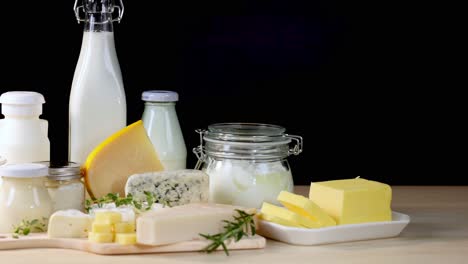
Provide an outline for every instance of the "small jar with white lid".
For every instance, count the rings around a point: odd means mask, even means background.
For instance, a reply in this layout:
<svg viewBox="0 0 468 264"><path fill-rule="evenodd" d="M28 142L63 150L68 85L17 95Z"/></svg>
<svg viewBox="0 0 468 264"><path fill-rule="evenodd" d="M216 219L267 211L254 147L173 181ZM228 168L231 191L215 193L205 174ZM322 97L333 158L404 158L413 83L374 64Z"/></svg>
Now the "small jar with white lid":
<svg viewBox="0 0 468 264"><path fill-rule="evenodd" d="M153 90L143 92L142 99L145 103L144 112L142 118L143 124L159 158L165 170L178 170L186 168L186 162L187 152L185 143L175 108L176 103L179 99L178 93L173 91Z"/></svg>
<svg viewBox="0 0 468 264"><path fill-rule="evenodd" d="M23 221L31 221L36 220L45 227L45 232L48 224L48 219L52 213L52 203L49 194L45 185L46 177L48 174L48 170L47 166L40 164L35 164L28 163L24 164L19 164L0 166L0 177L2 177L2 181L0 185L0 233L11 233L14 226L18 226ZM34 232L39 230L30 230Z"/></svg>
<svg viewBox="0 0 468 264"><path fill-rule="evenodd" d="M200 135L200 146L193 150L199 159L195 169L200 169L208 174L210 179L209 190L209 202L237 205L247 207L260 208L263 202L278 204L277 199L278 194L283 190L292 192L294 187L292 173L287 158L291 155L299 155L302 151L303 142L301 136L286 135L284 127L268 124L246 123L221 123L208 126L208 130L197 130Z"/></svg>
<svg viewBox="0 0 468 264"><path fill-rule="evenodd" d="M78 163L70 162L65 165L52 165L47 162L40 163L49 166L49 174L47 178L46 185L50 196L52 200L53 208L54 213L55 211L73 209L84 211L85 192L85 188L81 178L80 166Z"/></svg>

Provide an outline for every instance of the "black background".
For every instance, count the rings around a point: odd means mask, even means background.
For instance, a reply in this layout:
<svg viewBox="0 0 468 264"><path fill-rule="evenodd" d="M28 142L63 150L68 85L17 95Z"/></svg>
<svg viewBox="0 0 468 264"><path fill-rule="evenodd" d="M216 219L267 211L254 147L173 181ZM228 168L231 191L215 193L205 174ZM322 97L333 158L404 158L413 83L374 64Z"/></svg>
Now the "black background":
<svg viewBox="0 0 468 264"><path fill-rule="evenodd" d="M288 133L304 136L304 153L290 160L296 184L307 184L312 180L316 181L360 176L393 184L467 184L466 178L440 169L431 152L435 148L434 138L427 134L435 131L430 121L437 118L437 104L426 97L432 92L425 86L434 81L422 72L427 68L429 47L419 41L426 29L411 19L414 15L401 6L396 8L385 4L306 0L168 1L126 1L123 23L115 26L116 45L127 95L128 123L141 119L143 104L140 99L141 92L152 89L175 90L180 94L177 110L187 146L190 167L196 163L191 151L199 142L194 130L218 122L257 122L278 124L287 128ZM49 121L53 161L67 159L68 103L72 79L81 46L82 26L77 24L72 10L73 0L51 2L3 2L2 25L0 91L29 90L41 92L46 98L43 117Z"/></svg>

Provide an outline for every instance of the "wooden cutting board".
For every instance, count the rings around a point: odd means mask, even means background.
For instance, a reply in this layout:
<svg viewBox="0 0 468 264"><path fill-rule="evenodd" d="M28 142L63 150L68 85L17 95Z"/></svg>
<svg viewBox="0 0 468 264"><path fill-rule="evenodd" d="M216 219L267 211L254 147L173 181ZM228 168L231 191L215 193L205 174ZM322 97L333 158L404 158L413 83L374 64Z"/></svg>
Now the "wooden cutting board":
<svg viewBox="0 0 468 264"><path fill-rule="evenodd" d="M31 234L27 236L22 236L18 239L11 238L11 235L4 235L0 234L0 250L22 249L35 248L56 248L78 250L97 254L106 255L136 254L155 253L182 252L188 252L199 251L208 245L209 241L204 240L190 241L161 246L151 246L137 245L125 246L114 243L97 243L91 242L86 239L48 238L46 233L39 233L37 234ZM258 235L249 238L245 238L235 243L234 242L227 244L228 250L255 249L265 248L266 244L266 239ZM218 250L222 250L220 247Z"/></svg>

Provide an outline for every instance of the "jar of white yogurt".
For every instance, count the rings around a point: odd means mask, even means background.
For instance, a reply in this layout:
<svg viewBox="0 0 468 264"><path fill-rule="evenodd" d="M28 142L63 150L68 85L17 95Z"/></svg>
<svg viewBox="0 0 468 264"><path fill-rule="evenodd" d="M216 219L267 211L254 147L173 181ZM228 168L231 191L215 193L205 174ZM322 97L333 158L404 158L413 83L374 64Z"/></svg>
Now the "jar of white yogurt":
<svg viewBox="0 0 468 264"><path fill-rule="evenodd" d="M287 158L291 155L299 155L302 151L303 142L301 137L285 134L285 129L280 126L264 124L244 123L222 123L210 125L206 130L197 130L200 135L201 145L193 150L199 159L196 168L205 171L210 177L209 201L215 203L230 204L248 207L260 208L263 202L267 202L277 204L277 195L284 190L292 192L294 185L291 170ZM291 146L294 141L295 145Z"/></svg>
<svg viewBox="0 0 468 264"><path fill-rule="evenodd" d="M54 213L55 211L73 209L84 211L85 189L83 182L81 180L80 166L78 163L70 162L64 165L59 165L50 164L47 162L41 162L49 167L49 174L47 178L46 185L52 201Z"/></svg>
<svg viewBox="0 0 468 264"><path fill-rule="evenodd" d="M46 228L47 227L48 219L52 213L52 203L49 194L45 185L46 176L48 175L48 169L46 165L28 163L26 164L19 164L0 166L0 176L3 180L0 184L0 233L11 233L14 227L19 225L23 221L31 221L36 220ZM41 231L39 230L30 230L33 231Z"/></svg>

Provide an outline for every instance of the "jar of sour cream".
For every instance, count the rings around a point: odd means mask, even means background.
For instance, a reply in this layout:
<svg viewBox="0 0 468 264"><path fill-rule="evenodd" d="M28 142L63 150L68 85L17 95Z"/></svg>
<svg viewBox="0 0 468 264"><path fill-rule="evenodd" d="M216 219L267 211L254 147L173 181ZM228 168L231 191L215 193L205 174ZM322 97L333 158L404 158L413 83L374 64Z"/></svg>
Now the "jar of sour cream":
<svg viewBox="0 0 468 264"><path fill-rule="evenodd" d="M16 164L10 165L0 166L0 176L2 179L0 186L0 233L11 233L14 226L18 225L23 221L31 221L36 220L41 224L46 227L48 222L48 219L52 213L52 205L50 197L45 185L46 176L48 175L48 170L47 166L40 164ZM38 230L31 230L32 232Z"/></svg>
<svg viewBox="0 0 468 264"><path fill-rule="evenodd" d="M299 155L302 151L303 141L301 137L285 134L285 128L276 125L245 123L221 123L211 125L205 130L196 130L200 135L201 145L193 150L199 159L195 169L201 169L210 176L209 201L215 203L230 204L248 207L260 208L263 202L278 204L277 199L278 194L283 190L292 192L294 187L293 180L287 157L291 155ZM296 142L294 146L290 146L292 142Z"/></svg>

